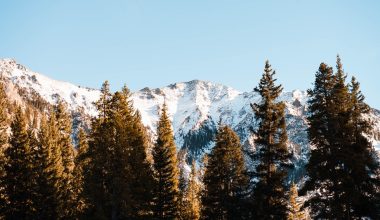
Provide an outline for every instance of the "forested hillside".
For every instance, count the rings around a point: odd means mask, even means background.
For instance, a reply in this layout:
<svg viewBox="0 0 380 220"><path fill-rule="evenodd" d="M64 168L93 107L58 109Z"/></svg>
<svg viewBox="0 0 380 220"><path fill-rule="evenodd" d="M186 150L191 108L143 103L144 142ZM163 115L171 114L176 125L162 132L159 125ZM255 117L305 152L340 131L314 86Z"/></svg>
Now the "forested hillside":
<svg viewBox="0 0 380 220"><path fill-rule="evenodd" d="M225 86L197 80L185 83L177 83L161 89L145 89L132 93L126 86L117 91L112 91L107 81L97 90L78 87L71 84L52 80L42 75L31 71L12 60L7 59L0 62L1 81L0 86L0 218L5 219L309 219L341 219L380 218L380 174L379 155L376 149L380 141L380 113L366 104L358 81L345 73L341 60L337 56L336 69L322 62L315 74L314 84L307 92L295 91L285 92L269 62L265 63L261 79L251 92L242 93Z"/></svg>

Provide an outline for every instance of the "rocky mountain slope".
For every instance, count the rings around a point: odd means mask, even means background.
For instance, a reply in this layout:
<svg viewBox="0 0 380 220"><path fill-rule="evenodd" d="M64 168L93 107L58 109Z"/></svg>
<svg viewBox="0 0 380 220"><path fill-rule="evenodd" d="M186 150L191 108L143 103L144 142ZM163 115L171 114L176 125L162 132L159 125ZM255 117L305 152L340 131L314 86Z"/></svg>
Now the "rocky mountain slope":
<svg viewBox="0 0 380 220"><path fill-rule="evenodd" d="M240 92L227 86L203 81L195 80L189 82L177 83L158 89L145 88L139 91L134 92L132 96L135 108L141 111L143 122L153 135L157 124L159 109L165 101L168 106L169 114L173 123L173 127L178 148L187 148L190 156L198 159L212 148L214 136L219 123L227 124L233 128L239 135L246 149L254 149L253 138L251 131L256 125L250 104L261 101L256 92ZM42 102L53 104L60 99L66 102L73 115L79 112L90 117L97 114L93 104L99 97L99 90L80 87L66 82L57 81L30 70L12 59L2 59L0 63L0 75L6 85L7 93L12 100L22 103L29 99L38 99ZM279 99L286 103L287 128L289 137L289 145L294 155L293 161L296 167L302 167L306 160L310 148L307 138L306 106L307 94L303 91L295 90L291 92L284 92ZM380 111L374 109L369 116L374 122L374 131L370 138L376 148L380 152Z"/></svg>

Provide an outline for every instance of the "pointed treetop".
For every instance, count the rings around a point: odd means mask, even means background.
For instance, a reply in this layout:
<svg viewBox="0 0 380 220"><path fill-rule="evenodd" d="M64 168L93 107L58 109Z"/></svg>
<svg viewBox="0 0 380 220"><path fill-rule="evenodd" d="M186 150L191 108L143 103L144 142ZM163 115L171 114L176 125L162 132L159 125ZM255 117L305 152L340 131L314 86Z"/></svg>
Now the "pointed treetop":
<svg viewBox="0 0 380 220"><path fill-rule="evenodd" d="M343 69L343 65L341 61L341 59L339 55L337 55L337 59L336 64L337 72L336 74L337 80L339 83L343 83L343 85L346 79L346 76Z"/></svg>
<svg viewBox="0 0 380 220"><path fill-rule="evenodd" d="M128 88L126 84L124 84L124 86L122 88L122 93L127 97L125 98L129 98L131 96L131 92L129 88Z"/></svg>
<svg viewBox="0 0 380 220"><path fill-rule="evenodd" d="M261 78L258 86L254 88L254 91L260 93L263 98L269 100L267 101L272 101L276 99L281 93L283 89L281 85L276 86L275 83L278 80L273 76L277 73L271 69L271 66L268 60L267 60L265 65L264 72L262 75L262 78Z"/></svg>
<svg viewBox="0 0 380 220"><path fill-rule="evenodd" d="M102 93L109 93L110 91L110 85L107 79L102 85L101 90Z"/></svg>
<svg viewBox="0 0 380 220"><path fill-rule="evenodd" d="M165 100L161 108L161 117L168 118L168 106L167 108L166 100Z"/></svg>
<svg viewBox="0 0 380 220"><path fill-rule="evenodd" d="M341 62L341 58L340 57L338 53L337 58L336 64L338 64L336 66L338 70L343 68L343 66Z"/></svg>

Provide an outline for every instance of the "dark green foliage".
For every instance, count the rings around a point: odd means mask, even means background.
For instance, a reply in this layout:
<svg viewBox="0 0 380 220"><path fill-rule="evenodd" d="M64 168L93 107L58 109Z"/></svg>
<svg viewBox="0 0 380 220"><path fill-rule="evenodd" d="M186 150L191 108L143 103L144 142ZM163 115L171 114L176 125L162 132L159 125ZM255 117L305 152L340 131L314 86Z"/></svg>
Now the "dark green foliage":
<svg viewBox="0 0 380 220"><path fill-rule="evenodd" d="M3 150L8 140L7 141L7 136L6 129L8 128L7 111L8 101L5 93L4 88L2 83L0 83L0 142L1 154L5 153L4 152Z"/></svg>
<svg viewBox="0 0 380 220"><path fill-rule="evenodd" d="M261 80L255 90L263 99L252 106L259 129L254 130L256 151L246 151L258 165L252 168L253 173L249 177L240 140L236 133L228 126L221 126L217 129L211 118L203 123L198 131L192 131L184 137L184 144L178 155L178 161L173 132L165 104L163 107L157 129L157 140L152 149L139 112L135 110L132 104L130 91L125 87L120 91L111 94L108 82L103 83L99 102L95 102L99 115L92 120L91 127L82 121L84 112L72 116L62 101L53 107L35 92L30 93L19 88L21 97L26 98L23 109L8 102L4 89L0 82L0 219L207 219L286 219L304 219L302 208L297 198L296 185L292 187L289 206L287 208L286 180L305 175L296 169L292 176L288 174L290 159L287 144L288 139L285 120L293 120L289 127L305 127L301 118L285 117L285 103L277 101L283 87L276 84L275 73L267 61ZM307 131L312 148L309 163L306 168L308 175L302 193L310 193L306 205L310 207L313 217L324 219L360 219L364 217L380 220L380 173L378 156L368 138L372 133L372 124L365 115L372 111L366 103L358 82L353 77L349 84L338 56L336 73L327 65L322 62L317 73L313 89L309 90L308 117L309 127ZM216 145L205 159L198 175L194 159L203 153L202 149L216 136ZM289 135L299 145L303 146L306 132L299 129L293 129L294 133ZM75 117L75 128L84 127L88 133L81 129L76 140L77 153L74 148L72 137L72 117ZM190 176L182 165L193 161ZM293 104L297 109L302 106L297 99ZM13 118L9 132L8 118ZM240 123L238 129L244 130L244 123Z"/></svg>
<svg viewBox="0 0 380 220"><path fill-rule="evenodd" d="M199 129L195 131L191 130L188 134L187 133L183 139L184 143L183 144L182 149L186 149L188 151L188 155L187 162L190 162L189 163L193 160L197 159L201 155L202 155L205 148L206 147L213 141L217 132L217 127L212 120L208 120L204 122L203 122Z"/></svg>
<svg viewBox="0 0 380 220"><path fill-rule="evenodd" d="M379 172L379 165L375 160L372 146L366 137L370 132L371 124L363 115L369 112L369 108L364 102L364 98L359 89L359 85L354 78L350 85L346 85L346 77L339 56L337 62L337 71L334 75L332 68L322 63L316 75L314 89L308 91L310 97L309 104L309 119L310 126L308 130L310 142L316 147L312 151L307 169L309 178L303 191L311 191L318 190L318 194L310 199L309 203L315 216L319 218L327 218L346 219L366 217L379 218L378 209L375 204L378 198L379 180L373 175Z"/></svg>
<svg viewBox="0 0 380 220"><path fill-rule="evenodd" d="M66 208L65 205L67 201L63 199L65 194L64 189L64 168L62 160L61 150L59 144L58 137L59 133L54 112L52 112L48 120L43 116L41 120L40 130L38 136L37 148L35 149L36 163L36 168L38 172L38 187L36 201L38 201L38 219L59 219L65 217L61 214L63 208Z"/></svg>
<svg viewBox="0 0 380 220"><path fill-rule="evenodd" d="M157 132L157 139L153 149L154 169L154 173L156 184L154 194L154 217L158 219L175 219L179 217L179 184L178 180L179 176L176 148L170 121L168 117L166 105L164 104L158 125Z"/></svg>
<svg viewBox="0 0 380 220"><path fill-rule="evenodd" d="M273 72L269 63L267 60L262 77L258 86L254 90L259 93L262 98L261 102L252 105L255 115L255 119L259 122L258 130L255 131L256 137L255 141L257 152L254 156L258 160L259 164L256 168L255 176L258 180L253 192L253 216L259 219L285 219L287 212L285 183L287 172L284 166L288 162L289 156L287 145L287 136L284 109L285 111L285 103L276 101L282 91L282 85L275 85L276 78L274 79L275 72Z"/></svg>
<svg viewBox="0 0 380 220"><path fill-rule="evenodd" d="M111 218L110 187L110 181L112 177L112 170L111 163L114 156L112 150L113 145L112 128L110 122L110 104L112 96L109 90L109 86L108 82L105 82L102 87L101 92L101 96L96 105L100 115L92 121L92 130L90 135L88 155L89 157L88 172L85 178L85 188L86 196L89 202L89 208L86 212L86 214L89 218L98 219L104 219Z"/></svg>
<svg viewBox="0 0 380 220"><path fill-rule="evenodd" d="M74 212L75 199L76 196L74 192L74 178L73 174L74 168L74 148L71 137L72 133L72 122L71 117L65 104L60 100L55 108L55 118L56 126L58 130L57 135L57 141L58 145L61 155L63 168L64 168L62 176L62 190L64 203L60 210L60 218L73 218Z"/></svg>
<svg viewBox="0 0 380 220"><path fill-rule="evenodd" d="M7 111L8 101L5 93L4 88L2 83L0 83L0 219L4 218L4 214L6 207L7 200L3 180L4 182L5 173L5 169L6 159L5 155L4 155L8 140L7 130L8 126L7 115Z"/></svg>
<svg viewBox="0 0 380 220"><path fill-rule="evenodd" d="M6 174L4 180L4 184L8 201L5 214L7 219L36 219L36 210L37 208L34 199L36 195L35 188L36 187L35 180L35 167L34 167L32 151L30 145L27 129L27 122L25 116L19 107L11 124L11 128L12 134L9 140L10 147L6 149L5 154L7 161L5 168Z"/></svg>
<svg viewBox="0 0 380 220"><path fill-rule="evenodd" d="M235 132L227 126L220 126L216 138L216 144L209 155L206 170L204 176L204 186L205 184L202 200L202 219L245 219L247 213L246 206L247 193L249 180L244 162L244 159L239 138Z"/></svg>
<svg viewBox="0 0 380 220"><path fill-rule="evenodd" d="M74 195L76 195L74 207L74 212L75 210L74 217L77 219L85 219L85 213L88 208L88 203L84 188L85 186L85 176L88 176L90 159L88 153L89 150L87 134L85 133L83 129L80 129L78 133L78 138L77 136L78 141L77 152L75 159L75 166L73 174L74 174Z"/></svg>
<svg viewBox="0 0 380 220"><path fill-rule="evenodd" d="M191 168L191 172L188 178L189 179L187 185L183 190L182 188L181 197L181 206L180 219L187 220L196 220L200 219L201 204L200 203L200 183L198 180L198 175L197 173L195 161L193 161L192 164Z"/></svg>
<svg viewBox="0 0 380 220"><path fill-rule="evenodd" d="M128 210L130 210L127 216L137 219L138 218L145 219L150 217L152 205L154 184L153 171L151 165L148 160L147 151L149 143L146 132L146 130L141 121L141 117L139 113L135 112L132 119L131 128L128 135L130 139L128 140L129 144L128 164L130 168L130 176L127 184L129 189L130 199Z"/></svg>
<svg viewBox="0 0 380 220"><path fill-rule="evenodd" d="M121 92L117 92L113 95L110 94L107 81L102 88L102 92L101 99L97 102L97 106L100 113L98 118L94 119L92 125L92 132L90 136L89 145L86 162L87 170L84 177L86 183L84 187L84 193L88 202L87 216L98 219L128 219L149 218L151 214L151 210L153 182L153 176L151 168L147 158L147 154L148 140L146 136L145 129L142 124L140 115L135 111L129 98L130 94L126 86Z"/></svg>

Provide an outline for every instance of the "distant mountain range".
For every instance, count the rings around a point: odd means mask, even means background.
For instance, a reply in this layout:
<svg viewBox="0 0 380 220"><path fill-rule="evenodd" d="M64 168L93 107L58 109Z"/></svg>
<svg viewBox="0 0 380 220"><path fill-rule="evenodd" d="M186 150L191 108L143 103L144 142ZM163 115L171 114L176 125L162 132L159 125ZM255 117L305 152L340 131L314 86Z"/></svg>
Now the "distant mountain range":
<svg viewBox="0 0 380 220"><path fill-rule="evenodd" d="M172 122L178 149L187 148L190 157L200 159L203 154L210 151L214 144L213 139L219 123L226 124L232 127L239 135L244 148L254 149L253 136L251 130L257 126L250 104L260 102L260 97L254 92L241 92L227 86L199 80L194 80L189 82L177 83L156 89L146 88L133 93L132 97L135 108L139 110L142 116L143 123L154 137L160 107L166 102ZM0 64L0 73L5 84L9 98L21 104L36 98L48 104L53 104L60 99L66 102L74 117L80 113L81 117L74 119L78 123L85 123L80 120L87 120L97 114L96 109L93 104L100 96L100 90L80 87L67 82L56 81L38 73L32 71L12 59L1 59ZM307 123L306 119L307 101L307 95L305 91L296 90L289 92L283 92L279 100L286 103L286 115L290 149L294 153L293 164L298 168L302 168L307 161L310 148L307 137ZM374 130L370 138L379 153L380 151L380 111L373 109L369 116L374 123Z"/></svg>

